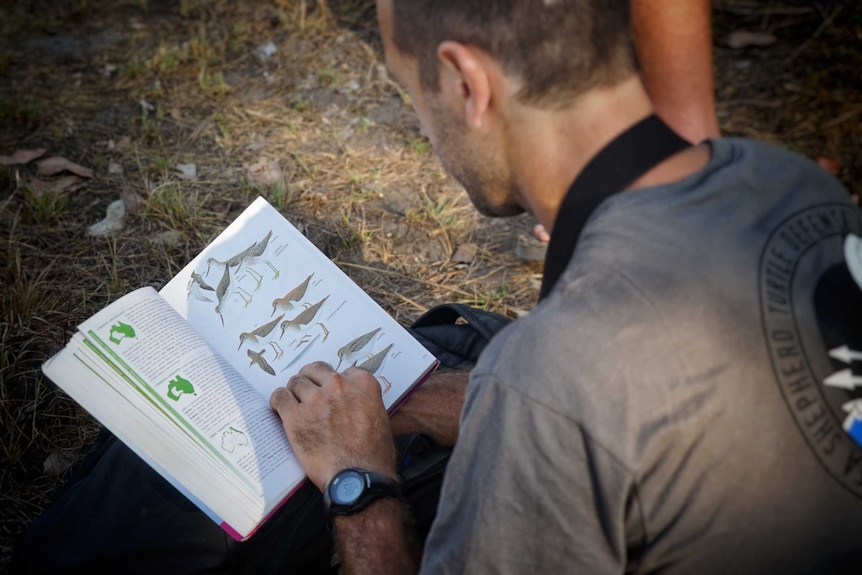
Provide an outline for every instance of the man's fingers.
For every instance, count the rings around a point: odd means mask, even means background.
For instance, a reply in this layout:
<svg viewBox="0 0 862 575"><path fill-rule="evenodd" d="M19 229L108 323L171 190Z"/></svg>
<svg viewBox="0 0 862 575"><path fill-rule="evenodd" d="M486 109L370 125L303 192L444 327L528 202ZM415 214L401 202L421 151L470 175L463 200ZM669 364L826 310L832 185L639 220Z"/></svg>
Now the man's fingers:
<svg viewBox="0 0 862 575"><path fill-rule="evenodd" d="M289 390L284 387L278 387L272 394L270 398L270 407L277 412L280 413L295 406L299 403L296 397Z"/></svg>
<svg viewBox="0 0 862 575"><path fill-rule="evenodd" d="M301 368L297 376L304 376L310 379L319 385L323 384L326 378L337 372L326 362L321 361L317 361L308 364Z"/></svg>
<svg viewBox="0 0 862 575"><path fill-rule="evenodd" d="M324 362L314 362L305 366L295 375L290 378L285 387L277 389L270 398L270 406L280 413L304 403L308 403L318 393L320 398L330 397L330 401L338 397L355 395L358 391L362 396L374 390L379 392L380 386L375 377L365 370L354 367L348 368L344 373L338 373L328 364Z"/></svg>
<svg viewBox="0 0 862 575"><path fill-rule="evenodd" d="M308 398L308 394L318 391L320 387L320 383L312 379L300 371L300 373L290 378L285 388L300 402L302 402Z"/></svg>
<svg viewBox="0 0 862 575"><path fill-rule="evenodd" d="M308 399L308 394L313 392L320 387L311 379L301 374L297 374L289 379L287 385L276 389L270 397L270 404L271 408L281 414L285 411L297 406L303 401L303 398Z"/></svg>
<svg viewBox="0 0 862 575"><path fill-rule="evenodd" d="M375 389L379 389L380 385L375 376L363 368L352 366L343 372L344 376L352 381L354 385L359 385L364 386L366 390Z"/></svg>

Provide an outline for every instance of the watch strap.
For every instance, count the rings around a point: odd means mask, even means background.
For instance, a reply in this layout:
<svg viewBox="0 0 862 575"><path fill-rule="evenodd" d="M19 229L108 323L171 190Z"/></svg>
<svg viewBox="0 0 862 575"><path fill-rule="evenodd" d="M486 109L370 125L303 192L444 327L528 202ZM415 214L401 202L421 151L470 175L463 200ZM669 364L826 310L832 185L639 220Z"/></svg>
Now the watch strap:
<svg viewBox="0 0 862 575"><path fill-rule="evenodd" d="M388 497L401 498L402 494L399 482L391 477L375 472L360 468L347 468L335 475L324 491L324 502L327 514L330 518L336 515L350 515L359 512L375 501ZM356 500L349 504L338 504L333 502L330 491L339 475L349 471L356 472L361 476L364 484L362 492Z"/></svg>

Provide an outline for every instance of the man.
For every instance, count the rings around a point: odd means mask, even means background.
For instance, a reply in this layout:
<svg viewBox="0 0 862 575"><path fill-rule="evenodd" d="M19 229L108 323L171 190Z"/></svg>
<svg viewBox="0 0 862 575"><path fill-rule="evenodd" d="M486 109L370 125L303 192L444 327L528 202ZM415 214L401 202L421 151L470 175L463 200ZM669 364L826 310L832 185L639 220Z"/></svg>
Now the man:
<svg viewBox="0 0 862 575"><path fill-rule="evenodd" d="M862 220L840 184L804 158L755 142L719 140L688 148L662 128L633 62L627 0L481 1L378 0L379 15L389 71L410 94L423 128L447 169L462 182L481 213L503 216L529 210L552 234L540 306L494 338L471 375L458 429L418 409L401 416L432 420L457 438L434 525L421 556L421 572L484 573L795 573L856 572L862 556L862 448L846 430L856 430L858 376L852 370L862 339L847 310L859 310L862 259L856 248ZM339 374L323 363L304 368L270 399L308 476L331 500L336 538L346 573L416 572L421 554L409 538L409 513L397 497L392 429L404 422L387 420L373 376L355 368ZM603 189L617 167L633 176L619 189ZM573 255L554 246L562 236L578 240Z"/></svg>

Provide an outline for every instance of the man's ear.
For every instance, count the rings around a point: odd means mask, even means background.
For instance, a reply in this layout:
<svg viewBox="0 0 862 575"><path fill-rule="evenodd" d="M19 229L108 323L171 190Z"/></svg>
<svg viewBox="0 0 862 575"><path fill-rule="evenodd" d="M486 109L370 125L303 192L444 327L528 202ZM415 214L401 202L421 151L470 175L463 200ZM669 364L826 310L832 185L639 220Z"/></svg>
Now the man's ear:
<svg viewBox="0 0 862 575"><path fill-rule="evenodd" d="M440 63L440 80L441 90L448 99L454 99L463 110L466 124L470 127L476 128L481 127L489 109L491 98L491 82L486 68L482 60L478 58L472 49L460 43L452 41L444 41L438 46L437 53Z"/></svg>

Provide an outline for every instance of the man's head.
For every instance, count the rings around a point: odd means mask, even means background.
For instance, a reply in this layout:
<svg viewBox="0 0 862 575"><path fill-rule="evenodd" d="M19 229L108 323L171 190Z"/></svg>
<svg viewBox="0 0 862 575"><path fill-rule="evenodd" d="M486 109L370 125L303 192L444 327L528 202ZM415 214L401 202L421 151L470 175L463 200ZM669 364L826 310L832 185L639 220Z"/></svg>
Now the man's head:
<svg viewBox="0 0 862 575"><path fill-rule="evenodd" d="M512 167L513 149L525 133L525 109L557 110L570 108L577 98L595 88L615 86L635 73L635 63L629 29L629 0L377 0L380 23L390 74L409 91L423 129L447 170L462 183L479 211L487 215L515 215L526 207L521 182Z"/></svg>
<svg viewBox="0 0 862 575"><path fill-rule="evenodd" d="M418 62L422 87L432 92L439 90L439 59L436 50L442 42L449 40L480 48L501 63L507 73L522 80L523 87L520 95L525 103L542 106L565 105L578 95L594 87L613 85L630 75L635 70L635 58L630 32L630 0L384 0L391 6L393 43L398 49Z"/></svg>

